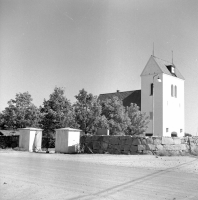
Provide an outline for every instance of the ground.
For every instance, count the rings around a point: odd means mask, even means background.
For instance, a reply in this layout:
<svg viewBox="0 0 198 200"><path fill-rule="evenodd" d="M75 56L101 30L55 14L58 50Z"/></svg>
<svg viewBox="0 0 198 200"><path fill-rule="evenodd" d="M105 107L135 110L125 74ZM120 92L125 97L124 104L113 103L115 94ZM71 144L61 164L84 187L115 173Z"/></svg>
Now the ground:
<svg viewBox="0 0 198 200"><path fill-rule="evenodd" d="M13 200L37 200L44 199L51 200L100 200L119 200L123 199L138 200L155 200L168 199L172 200L191 199L198 200L198 194L197 190L198 186L198 157L189 156L171 157L158 157L151 155L124 155L92 154L57 154L35 153L24 152L8 150L0 150L0 200Z"/></svg>

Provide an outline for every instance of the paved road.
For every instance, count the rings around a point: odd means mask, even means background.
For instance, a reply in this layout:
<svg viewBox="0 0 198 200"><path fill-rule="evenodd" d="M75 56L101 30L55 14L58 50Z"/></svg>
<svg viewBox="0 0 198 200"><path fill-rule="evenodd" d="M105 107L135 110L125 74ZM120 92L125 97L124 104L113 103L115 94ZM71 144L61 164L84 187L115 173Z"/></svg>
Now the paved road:
<svg viewBox="0 0 198 200"><path fill-rule="evenodd" d="M131 156L97 155L74 155L52 154L40 154L24 152L6 151L0 151L0 200L37 200L41 199L54 200L107 200L119 200L123 199L138 200L155 200L168 199L172 200L191 199L198 200L198 163L197 158L187 158L186 157L174 158L178 161L173 164L169 161L175 160L169 157L157 158L153 156ZM188 174L188 166L190 170ZM141 160L144 160L141 165ZM145 163L148 163L148 168Z"/></svg>

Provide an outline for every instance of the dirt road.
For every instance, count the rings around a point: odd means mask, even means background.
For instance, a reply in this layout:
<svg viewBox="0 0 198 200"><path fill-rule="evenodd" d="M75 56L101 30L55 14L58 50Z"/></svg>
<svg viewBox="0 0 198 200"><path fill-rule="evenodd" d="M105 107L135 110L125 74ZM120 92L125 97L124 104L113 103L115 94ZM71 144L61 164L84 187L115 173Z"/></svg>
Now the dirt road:
<svg viewBox="0 0 198 200"><path fill-rule="evenodd" d="M198 200L198 159L195 157L161 157L137 155L82 155L48 154L21 152L15 151L0 151L0 200L38 200L42 199L53 200L93 200L119 200L123 199L138 200L160 199L172 200L191 199Z"/></svg>

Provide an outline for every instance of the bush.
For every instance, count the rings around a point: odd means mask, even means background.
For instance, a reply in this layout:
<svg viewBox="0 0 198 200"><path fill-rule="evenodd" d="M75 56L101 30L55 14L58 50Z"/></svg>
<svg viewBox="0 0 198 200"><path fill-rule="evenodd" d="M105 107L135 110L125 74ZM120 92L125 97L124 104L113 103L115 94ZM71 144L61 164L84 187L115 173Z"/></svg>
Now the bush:
<svg viewBox="0 0 198 200"><path fill-rule="evenodd" d="M172 132L171 135L171 137L177 137L177 132Z"/></svg>
<svg viewBox="0 0 198 200"><path fill-rule="evenodd" d="M192 137L192 135L188 133L184 133L186 134L183 136L188 137L186 136L191 137Z"/></svg>
<svg viewBox="0 0 198 200"><path fill-rule="evenodd" d="M195 156L198 156L198 149L193 149L192 151L191 149L191 154Z"/></svg>
<svg viewBox="0 0 198 200"><path fill-rule="evenodd" d="M44 137L42 139L42 148L55 148L55 138L49 137L50 138Z"/></svg>
<svg viewBox="0 0 198 200"><path fill-rule="evenodd" d="M173 151L159 150L161 151L157 151L156 154L156 155L161 156L174 156L181 155L179 151Z"/></svg>

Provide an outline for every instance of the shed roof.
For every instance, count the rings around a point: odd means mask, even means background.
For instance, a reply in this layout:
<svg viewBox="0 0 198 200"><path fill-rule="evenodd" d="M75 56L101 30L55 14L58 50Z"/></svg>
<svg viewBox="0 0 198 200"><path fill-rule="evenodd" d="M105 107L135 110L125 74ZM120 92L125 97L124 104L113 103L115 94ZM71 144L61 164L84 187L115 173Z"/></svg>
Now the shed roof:
<svg viewBox="0 0 198 200"><path fill-rule="evenodd" d="M66 127L67 128L54 129L57 130L62 130L75 131L83 131L79 129L69 128L71 127Z"/></svg>
<svg viewBox="0 0 198 200"><path fill-rule="evenodd" d="M32 131L42 130L44 129L37 128L28 127L24 128L20 128L17 130L31 130L29 131L33 130Z"/></svg>
<svg viewBox="0 0 198 200"><path fill-rule="evenodd" d="M20 135L20 132L17 130L0 130L0 135L8 136L15 135Z"/></svg>

